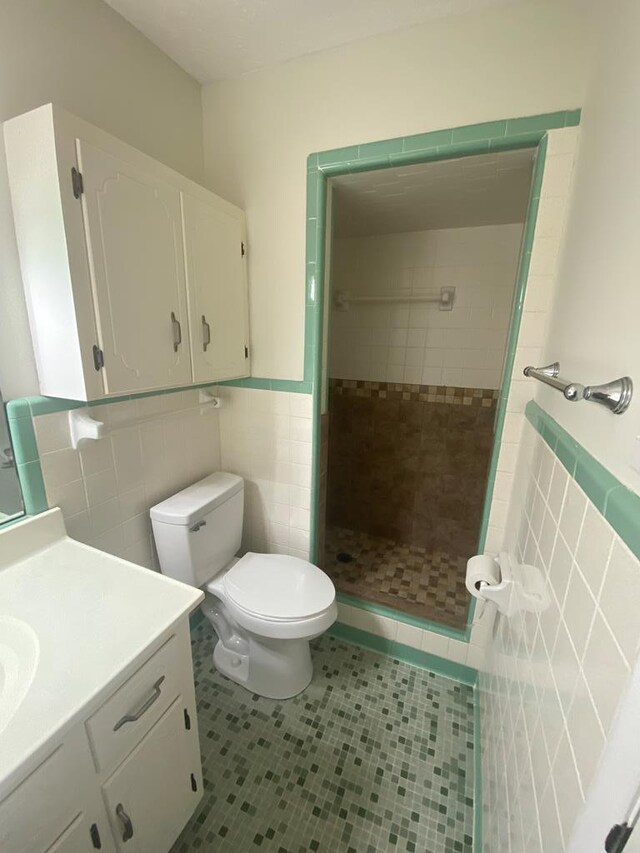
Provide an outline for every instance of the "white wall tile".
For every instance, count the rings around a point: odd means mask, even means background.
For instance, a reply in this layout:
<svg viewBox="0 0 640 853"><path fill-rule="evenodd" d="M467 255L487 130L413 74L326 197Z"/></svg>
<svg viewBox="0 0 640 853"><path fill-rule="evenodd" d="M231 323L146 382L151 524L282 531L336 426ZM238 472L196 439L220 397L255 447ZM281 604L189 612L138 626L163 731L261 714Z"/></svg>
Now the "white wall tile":
<svg viewBox="0 0 640 853"><path fill-rule="evenodd" d="M421 384L443 384L490 388L499 387L522 229L519 224L404 234L373 237L335 240L333 287L354 295L388 293L394 286L399 292L415 295L445 286L456 286L456 301L452 311L439 311L437 305L388 306L352 304L347 312L334 308L332 315L332 336L329 373L332 377Z"/></svg>
<svg viewBox="0 0 640 853"><path fill-rule="evenodd" d="M525 422L511 500L510 524L517 529L516 544L526 561L538 567L549 594L549 606L538 614L517 614L509 619L498 615L482 662L480 682L483 728L484 850L501 850L514 820L518 828L511 840L511 850L563 851L567 847L575 823L584 808L584 798L594 779L616 709L629 681L630 665L636 661L640 631L637 615L640 602L640 564L553 455L529 422ZM530 762L533 793L526 788ZM466 661L471 664L475 657L470 646Z"/></svg>
<svg viewBox="0 0 640 853"><path fill-rule="evenodd" d="M193 482L220 468L220 435L217 410L201 415L197 393L189 391L103 405L91 409L91 414L107 423L110 433L105 439L86 443L78 452L70 447L67 412L38 416L33 420L48 501L51 506L61 506L71 537L135 561L150 568L155 567L149 513L151 506ZM238 410L248 411L243 400L241 396L234 401ZM150 419L143 423L135 423L141 418ZM288 413L288 398L283 402Z"/></svg>

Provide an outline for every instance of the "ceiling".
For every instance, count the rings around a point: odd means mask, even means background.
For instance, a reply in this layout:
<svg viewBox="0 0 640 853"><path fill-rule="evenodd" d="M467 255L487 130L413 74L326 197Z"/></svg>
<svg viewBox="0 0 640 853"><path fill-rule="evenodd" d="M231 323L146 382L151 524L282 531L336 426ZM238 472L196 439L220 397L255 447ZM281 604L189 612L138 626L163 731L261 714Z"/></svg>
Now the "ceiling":
<svg viewBox="0 0 640 853"><path fill-rule="evenodd" d="M369 37L408 27L431 20L521 0L106 0L107 3L201 83L237 76L301 56Z"/></svg>
<svg viewBox="0 0 640 853"><path fill-rule="evenodd" d="M518 150L408 166L391 168L333 178L334 194L335 235L339 237L365 236L412 231L514 223L524 221L535 149Z"/></svg>

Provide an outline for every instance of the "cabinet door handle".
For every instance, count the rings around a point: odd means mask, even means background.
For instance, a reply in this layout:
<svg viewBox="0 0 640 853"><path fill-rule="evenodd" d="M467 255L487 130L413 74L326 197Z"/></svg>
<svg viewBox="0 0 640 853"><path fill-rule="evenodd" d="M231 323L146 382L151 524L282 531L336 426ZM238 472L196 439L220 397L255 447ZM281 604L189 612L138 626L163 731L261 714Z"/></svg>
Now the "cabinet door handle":
<svg viewBox="0 0 640 853"><path fill-rule="evenodd" d="M161 694L161 686L166 677L163 675L153 684L153 693L141 706L137 711L124 715L121 719L117 721L113 728L114 732L119 730L125 723L135 722L141 718L157 700Z"/></svg>
<svg viewBox="0 0 640 853"><path fill-rule="evenodd" d="M203 345L203 351L206 352L207 348L211 342L211 335L210 324L206 320L204 313L202 316L202 323Z"/></svg>
<svg viewBox="0 0 640 853"><path fill-rule="evenodd" d="M123 806L120 802L116 808L115 812L117 816L122 822L123 828L122 840L126 842L133 837L133 826L130 818L125 811Z"/></svg>
<svg viewBox="0 0 640 853"><path fill-rule="evenodd" d="M173 346L174 352L177 352L179 346L182 342L181 327L180 321L176 317L175 312L171 311L171 319L173 331Z"/></svg>

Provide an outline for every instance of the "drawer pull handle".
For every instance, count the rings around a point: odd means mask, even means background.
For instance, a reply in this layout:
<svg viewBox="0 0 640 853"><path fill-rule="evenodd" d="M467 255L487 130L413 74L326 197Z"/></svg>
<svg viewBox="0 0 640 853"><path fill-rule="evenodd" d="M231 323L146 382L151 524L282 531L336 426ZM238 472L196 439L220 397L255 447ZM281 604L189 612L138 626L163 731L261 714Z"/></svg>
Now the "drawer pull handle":
<svg viewBox="0 0 640 853"><path fill-rule="evenodd" d="M125 811L123 806L120 802L117 806L115 811L117 816L122 821L123 829L122 840L126 842L133 837L133 826L130 818Z"/></svg>
<svg viewBox="0 0 640 853"><path fill-rule="evenodd" d="M162 676L153 684L153 693L135 713L125 715L113 726L113 732L118 731L121 727L127 723L135 722L141 718L157 700L161 694L161 686L166 676Z"/></svg>
<svg viewBox="0 0 640 853"><path fill-rule="evenodd" d="M181 325L180 321L176 318L175 312L171 311L171 319L173 331L173 346L174 352L178 353L178 347L182 342Z"/></svg>
<svg viewBox="0 0 640 853"><path fill-rule="evenodd" d="M211 342L211 333L210 324L206 320L205 315L202 315L202 319L203 343L203 351L206 352L207 348Z"/></svg>

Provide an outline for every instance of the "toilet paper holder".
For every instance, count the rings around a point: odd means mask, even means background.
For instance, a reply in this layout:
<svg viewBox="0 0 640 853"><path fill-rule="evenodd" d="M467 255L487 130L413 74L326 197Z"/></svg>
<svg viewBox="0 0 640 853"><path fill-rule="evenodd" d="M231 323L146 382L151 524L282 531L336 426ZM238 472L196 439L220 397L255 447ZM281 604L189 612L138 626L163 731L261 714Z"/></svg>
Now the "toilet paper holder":
<svg viewBox="0 0 640 853"><path fill-rule="evenodd" d="M481 600L493 603L500 612L509 617L520 611L540 612L548 606L548 597L545 587L542 574L537 567L520 563L513 559L508 552L501 552L497 556L492 558L499 568L501 580L496 585L481 581L475 584L477 591L477 597Z"/></svg>

